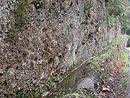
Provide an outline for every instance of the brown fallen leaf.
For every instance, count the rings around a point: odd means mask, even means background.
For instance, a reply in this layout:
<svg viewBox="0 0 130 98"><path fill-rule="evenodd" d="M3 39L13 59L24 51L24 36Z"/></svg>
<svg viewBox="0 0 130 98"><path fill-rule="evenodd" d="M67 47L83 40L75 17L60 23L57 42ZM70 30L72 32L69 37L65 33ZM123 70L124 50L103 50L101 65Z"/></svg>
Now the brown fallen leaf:
<svg viewBox="0 0 130 98"><path fill-rule="evenodd" d="M110 86L106 86L108 87L104 87L103 86L102 91L111 91L110 88Z"/></svg>

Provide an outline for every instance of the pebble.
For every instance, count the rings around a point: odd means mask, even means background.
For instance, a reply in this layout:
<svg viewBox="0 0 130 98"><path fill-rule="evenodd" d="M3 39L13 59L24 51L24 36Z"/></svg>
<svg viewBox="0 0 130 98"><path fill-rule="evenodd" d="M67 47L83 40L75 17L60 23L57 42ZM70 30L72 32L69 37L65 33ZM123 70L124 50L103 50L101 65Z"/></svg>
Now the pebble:
<svg viewBox="0 0 130 98"><path fill-rule="evenodd" d="M0 69L0 75L3 75L4 71L3 69Z"/></svg>
<svg viewBox="0 0 130 98"><path fill-rule="evenodd" d="M78 91L80 89L90 89L94 88L94 81L90 78L87 78L83 79L77 86Z"/></svg>

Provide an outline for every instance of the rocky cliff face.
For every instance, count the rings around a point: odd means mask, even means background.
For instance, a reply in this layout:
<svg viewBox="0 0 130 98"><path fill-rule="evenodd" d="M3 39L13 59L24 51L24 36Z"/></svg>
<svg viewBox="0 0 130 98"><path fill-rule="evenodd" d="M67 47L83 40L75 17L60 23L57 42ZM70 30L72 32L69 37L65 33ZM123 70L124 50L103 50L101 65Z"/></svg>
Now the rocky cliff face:
<svg viewBox="0 0 130 98"><path fill-rule="evenodd" d="M47 85L48 81L56 82L60 80L71 66L85 60L102 52L107 45L116 37L121 34L120 27L120 23L116 24L111 30L107 30L106 21L106 15L105 0L45 0L41 8L36 9L34 5L30 2L30 9L32 9L29 14L29 22L28 27L21 32L17 32L15 35L15 38L12 39L8 37L9 31L11 27L10 23L11 19L14 19L12 11L16 8L16 1L1 0L0 3L0 62L0 98L12 98L12 96L15 96L17 91L21 91L24 93L32 94L33 92L43 88L46 90L50 89ZM57 79L51 79L55 77L60 77Z"/></svg>

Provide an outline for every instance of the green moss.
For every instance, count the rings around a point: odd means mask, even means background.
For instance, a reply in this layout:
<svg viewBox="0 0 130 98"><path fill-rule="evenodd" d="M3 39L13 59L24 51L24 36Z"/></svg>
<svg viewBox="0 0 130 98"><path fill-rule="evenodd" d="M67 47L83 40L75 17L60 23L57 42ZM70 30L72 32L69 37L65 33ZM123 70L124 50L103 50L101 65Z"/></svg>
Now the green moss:
<svg viewBox="0 0 130 98"><path fill-rule="evenodd" d="M126 92L128 81L128 79L124 79L122 80L121 81L121 85L120 85L122 90L125 90Z"/></svg>
<svg viewBox="0 0 130 98"><path fill-rule="evenodd" d="M128 65L129 64L128 57L128 53L125 49L123 50L122 51L120 55L120 58L124 61L125 65Z"/></svg>
<svg viewBox="0 0 130 98"><path fill-rule="evenodd" d="M119 65L117 64L121 61L123 61L124 65L122 68L122 72L124 73L128 73L128 63L129 65L128 57L128 53L126 49L123 49L119 55L119 56L116 62L115 61L115 65Z"/></svg>
<svg viewBox="0 0 130 98"><path fill-rule="evenodd" d="M100 69L100 61L105 59L108 58L112 57L113 54L116 49L117 45L118 45L123 42L123 41L128 39L128 36L124 35L122 36L121 36L112 41L111 45L110 46L110 47L107 52L97 56L88 62L90 62L92 66L92 68L99 70L97 69ZM121 56L124 56L125 62L128 63L127 56L128 55L124 52L122 53L125 54Z"/></svg>
<svg viewBox="0 0 130 98"><path fill-rule="evenodd" d="M128 73L128 66L124 66L122 69L124 73Z"/></svg>
<svg viewBox="0 0 130 98"><path fill-rule="evenodd" d="M41 89L41 90L35 92L34 97L32 98L41 98L44 93L44 90Z"/></svg>
<svg viewBox="0 0 130 98"><path fill-rule="evenodd" d="M91 0L89 3L87 0L85 7L84 5L84 10L90 10L93 6Z"/></svg>
<svg viewBox="0 0 130 98"><path fill-rule="evenodd" d="M22 90L17 91L16 96L15 98L41 98L44 93L44 90L42 89L38 89L40 90L35 91L31 94L27 93L26 94L22 92L24 91Z"/></svg>
<svg viewBox="0 0 130 98"><path fill-rule="evenodd" d="M15 18L11 23L11 27L10 31L14 33L15 33L22 30L28 23L28 17L29 19L28 11L29 5L28 4L28 0L17 0L18 2L16 6L17 6L17 7L14 12L14 18Z"/></svg>
<svg viewBox="0 0 130 98"><path fill-rule="evenodd" d="M125 65L126 66L122 67L122 71L125 73L128 73L128 63L129 65L128 57L128 53L125 49L123 50L122 51L120 55L120 59L124 61Z"/></svg>
<svg viewBox="0 0 130 98"><path fill-rule="evenodd" d="M24 94L22 90L18 90L20 91L17 91L16 96L15 98L27 98L30 97L26 94Z"/></svg>

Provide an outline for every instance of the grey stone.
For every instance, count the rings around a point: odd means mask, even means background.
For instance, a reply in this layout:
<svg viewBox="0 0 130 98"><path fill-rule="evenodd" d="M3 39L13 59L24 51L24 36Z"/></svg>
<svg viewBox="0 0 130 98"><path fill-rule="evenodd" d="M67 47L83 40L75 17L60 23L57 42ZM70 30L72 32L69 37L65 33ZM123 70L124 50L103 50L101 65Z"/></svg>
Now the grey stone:
<svg viewBox="0 0 130 98"><path fill-rule="evenodd" d="M89 89L94 88L94 81L93 80L89 78L87 78L83 79L77 86L77 89Z"/></svg>
<svg viewBox="0 0 130 98"><path fill-rule="evenodd" d="M3 69L0 69L0 75L3 75L4 71Z"/></svg>

